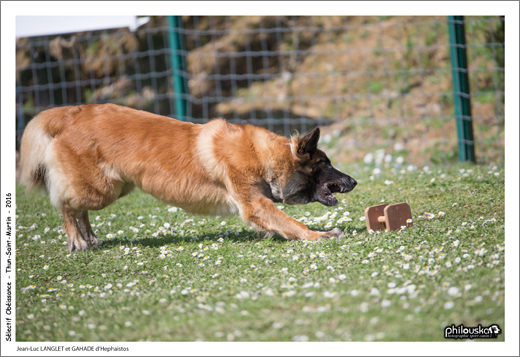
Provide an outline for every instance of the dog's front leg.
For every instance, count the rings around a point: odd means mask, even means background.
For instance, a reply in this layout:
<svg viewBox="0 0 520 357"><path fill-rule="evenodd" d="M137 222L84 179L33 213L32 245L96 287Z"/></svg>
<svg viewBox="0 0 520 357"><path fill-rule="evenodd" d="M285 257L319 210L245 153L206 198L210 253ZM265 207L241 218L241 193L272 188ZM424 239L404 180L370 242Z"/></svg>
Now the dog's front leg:
<svg viewBox="0 0 520 357"><path fill-rule="evenodd" d="M338 238L343 236L343 233L337 228L327 232L319 232L308 229L306 225L294 219L287 215L274 205L272 201L262 195L258 195L244 200L239 204L240 208L240 214L243 220L253 226L256 230L265 231L272 233L276 233L288 239L305 240L316 240L322 238Z"/></svg>

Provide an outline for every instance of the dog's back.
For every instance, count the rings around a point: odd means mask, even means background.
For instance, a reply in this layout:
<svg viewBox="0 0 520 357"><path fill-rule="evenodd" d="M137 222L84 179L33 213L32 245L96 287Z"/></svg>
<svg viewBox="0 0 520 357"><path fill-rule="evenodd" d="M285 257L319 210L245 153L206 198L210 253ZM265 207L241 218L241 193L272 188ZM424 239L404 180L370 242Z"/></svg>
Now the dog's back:
<svg viewBox="0 0 520 357"><path fill-rule="evenodd" d="M22 138L21 149L21 181L30 189L34 187L45 187L49 191L52 203L59 208L65 203L81 209L90 210L103 208L130 191L135 185L158 198L169 202L196 213L209 214L237 213L230 201L219 173L223 173L221 159L213 160L214 145L224 145L222 138L229 142L233 141L232 127L223 120L215 120L205 125L197 125L150 113L110 104L54 108L43 112L29 122ZM240 155L240 150L235 150L236 155Z"/></svg>

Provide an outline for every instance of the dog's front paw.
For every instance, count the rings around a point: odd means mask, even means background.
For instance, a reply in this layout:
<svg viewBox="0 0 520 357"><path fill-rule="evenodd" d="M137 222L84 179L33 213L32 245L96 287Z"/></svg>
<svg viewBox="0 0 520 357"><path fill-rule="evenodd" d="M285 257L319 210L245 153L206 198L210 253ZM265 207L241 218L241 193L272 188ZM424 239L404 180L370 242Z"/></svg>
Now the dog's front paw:
<svg viewBox="0 0 520 357"><path fill-rule="evenodd" d="M337 238L343 238L344 236L343 232L338 228L334 228L333 230L326 232L325 233L322 238L330 239Z"/></svg>

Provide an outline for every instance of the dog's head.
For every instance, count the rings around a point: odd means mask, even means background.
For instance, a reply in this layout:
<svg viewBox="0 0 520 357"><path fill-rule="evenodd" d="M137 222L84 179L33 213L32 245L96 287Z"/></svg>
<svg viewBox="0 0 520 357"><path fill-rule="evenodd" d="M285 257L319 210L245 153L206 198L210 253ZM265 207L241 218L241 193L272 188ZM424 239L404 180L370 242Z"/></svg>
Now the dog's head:
<svg viewBox="0 0 520 357"><path fill-rule="evenodd" d="M334 206L338 204L338 200L333 195L333 193L344 193L352 191L357 184L356 180L349 176L340 172L332 166L330 161L325 153L317 148L320 134L319 128L316 128L303 137L293 137L290 144L293 157L295 161L294 170L290 173L290 177L285 185L281 188L282 192L283 202L289 204L304 204L317 201L327 206Z"/></svg>

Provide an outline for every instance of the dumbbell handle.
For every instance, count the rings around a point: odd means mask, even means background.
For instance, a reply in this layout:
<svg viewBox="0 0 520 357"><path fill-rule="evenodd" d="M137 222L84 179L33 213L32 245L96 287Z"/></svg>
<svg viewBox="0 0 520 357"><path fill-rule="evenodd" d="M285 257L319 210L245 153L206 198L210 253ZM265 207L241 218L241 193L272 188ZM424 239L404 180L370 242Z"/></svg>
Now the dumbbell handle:
<svg viewBox="0 0 520 357"><path fill-rule="evenodd" d="M379 221L377 222L384 223L385 223L385 216L379 216L377 220Z"/></svg>

